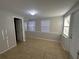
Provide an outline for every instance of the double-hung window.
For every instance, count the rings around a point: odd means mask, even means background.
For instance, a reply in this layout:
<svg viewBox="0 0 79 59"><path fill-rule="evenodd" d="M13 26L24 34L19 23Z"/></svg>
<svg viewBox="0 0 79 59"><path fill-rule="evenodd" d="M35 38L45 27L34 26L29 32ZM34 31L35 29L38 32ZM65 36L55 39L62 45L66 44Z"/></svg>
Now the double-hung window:
<svg viewBox="0 0 79 59"><path fill-rule="evenodd" d="M50 22L49 20L41 20L41 32L49 32Z"/></svg>
<svg viewBox="0 0 79 59"><path fill-rule="evenodd" d="M35 21L28 21L27 27L28 29L28 31L35 31Z"/></svg>
<svg viewBox="0 0 79 59"><path fill-rule="evenodd" d="M67 36L68 38L69 36L69 32L70 22L70 18L71 16L70 15L64 18L64 27L63 34Z"/></svg>

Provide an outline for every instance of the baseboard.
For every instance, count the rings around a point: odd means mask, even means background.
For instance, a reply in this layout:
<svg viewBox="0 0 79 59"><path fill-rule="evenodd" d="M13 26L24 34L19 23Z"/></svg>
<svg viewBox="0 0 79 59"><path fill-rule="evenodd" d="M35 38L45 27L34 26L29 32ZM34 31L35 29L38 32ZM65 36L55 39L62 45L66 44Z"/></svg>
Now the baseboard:
<svg viewBox="0 0 79 59"><path fill-rule="evenodd" d="M70 51L68 50L61 44L62 47L64 51Z"/></svg>
<svg viewBox="0 0 79 59"><path fill-rule="evenodd" d="M15 45L13 45L13 46L1 52L0 53L1 54L2 54L15 47L17 46Z"/></svg>
<svg viewBox="0 0 79 59"><path fill-rule="evenodd" d="M49 39L37 37L33 37L31 36L32 39L39 39L44 40L53 41L58 42L58 40Z"/></svg>
<svg viewBox="0 0 79 59"><path fill-rule="evenodd" d="M67 50L63 45L62 47L66 52Z"/></svg>

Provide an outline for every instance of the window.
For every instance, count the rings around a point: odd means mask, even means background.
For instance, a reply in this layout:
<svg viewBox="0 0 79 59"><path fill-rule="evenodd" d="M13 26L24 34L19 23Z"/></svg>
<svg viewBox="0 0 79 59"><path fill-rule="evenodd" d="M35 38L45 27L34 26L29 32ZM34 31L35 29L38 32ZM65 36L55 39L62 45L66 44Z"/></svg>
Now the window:
<svg viewBox="0 0 79 59"><path fill-rule="evenodd" d="M28 26L27 24L28 28L28 31L35 31L35 21L28 21Z"/></svg>
<svg viewBox="0 0 79 59"><path fill-rule="evenodd" d="M50 21L48 20L41 20L41 32L49 32Z"/></svg>
<svg viewBox="0 0 79 59"><path fill-rule="evenodd" d="M63 31L64 35L69 36L69 32L70 22L70 15L66 17L65 16L64 25L64 30Z"/></svg>

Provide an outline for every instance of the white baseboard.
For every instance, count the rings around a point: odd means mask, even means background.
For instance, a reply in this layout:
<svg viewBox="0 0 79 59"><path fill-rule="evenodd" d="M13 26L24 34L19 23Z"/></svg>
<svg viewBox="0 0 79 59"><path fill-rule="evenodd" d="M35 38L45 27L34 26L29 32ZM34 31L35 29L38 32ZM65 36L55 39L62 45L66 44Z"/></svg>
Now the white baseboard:
<svg viewBox="0 0 79 59"><path fill-rule="evenodd" d="M70 51L66 49L62 44L61 42L61 45L64 50L64 51L68 51L68 52Z"/></svg>
<svg viewBox="0 0 79 59"><path fill-rule="evenodd" d="M15 47L17 45L13 45L13 46L1 52L0 53L1 54L2 54Z"/></svg>
<svg viewBox="0 0 79 59"><path fill-rule="evenodd" d="M58 42L58 40L49 39L37 37L33 37L31 36L32 39L39 39L44 40L53 41Z"/></svg>

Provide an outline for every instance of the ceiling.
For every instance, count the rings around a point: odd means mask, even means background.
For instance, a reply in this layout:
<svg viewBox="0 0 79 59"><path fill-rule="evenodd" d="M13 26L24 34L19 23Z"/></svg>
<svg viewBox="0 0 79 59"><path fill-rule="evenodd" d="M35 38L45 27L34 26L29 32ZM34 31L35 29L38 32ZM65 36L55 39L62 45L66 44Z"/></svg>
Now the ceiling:
<svg viewBox="0 0 79 59"><path fill-rule="evenodd" d="M27 15L27 10L32 10L30 9L38 11L38 14L34 16L37 17L51 17L64 15L77 1L78 0L0 0L0 9L4 9L12 11L25 16L32 16L28 14Z"/></svg>

